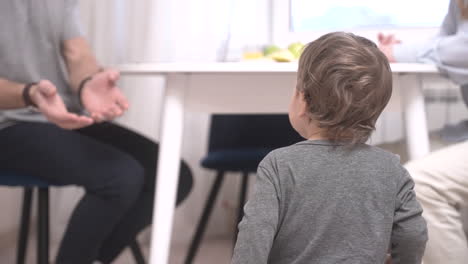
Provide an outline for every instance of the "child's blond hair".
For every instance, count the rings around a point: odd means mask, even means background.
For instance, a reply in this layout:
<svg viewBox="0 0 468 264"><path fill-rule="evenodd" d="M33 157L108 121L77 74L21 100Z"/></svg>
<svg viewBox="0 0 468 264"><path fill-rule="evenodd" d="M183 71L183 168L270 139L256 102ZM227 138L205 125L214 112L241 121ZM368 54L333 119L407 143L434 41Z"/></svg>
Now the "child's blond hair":
<svg viewBox="0 0 468 264"><path fill-rule="evenodd" d="M376 121L391 97L392 89L392 75L389 63L386 57L373 42L367 39L350 33L334 32L325 35L307 45L302 53L299 63L297 89L303 93L311 120L317 121L320 128L324 129L323 136L332 141L341 141L353 144L366 142L375 128Z"/></svg>

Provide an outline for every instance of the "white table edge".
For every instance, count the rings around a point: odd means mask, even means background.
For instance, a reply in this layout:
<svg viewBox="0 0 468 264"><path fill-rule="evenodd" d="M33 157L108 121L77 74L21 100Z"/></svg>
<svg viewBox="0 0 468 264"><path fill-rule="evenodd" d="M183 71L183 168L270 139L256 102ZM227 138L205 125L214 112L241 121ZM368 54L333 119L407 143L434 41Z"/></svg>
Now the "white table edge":
<svg viewBox="0 0 468 264"><path fill-rule="evenodd" d="M209 63L141 63L121 64L114 67L123 74L135 75L156 74L187 73L186 74L220 73L286 73L297 72L298 64L296 63L253 62L231 62ZM431 64L413 63L391 63L391 69L393 73L429 73L438 74L437 66Z"/></svg>

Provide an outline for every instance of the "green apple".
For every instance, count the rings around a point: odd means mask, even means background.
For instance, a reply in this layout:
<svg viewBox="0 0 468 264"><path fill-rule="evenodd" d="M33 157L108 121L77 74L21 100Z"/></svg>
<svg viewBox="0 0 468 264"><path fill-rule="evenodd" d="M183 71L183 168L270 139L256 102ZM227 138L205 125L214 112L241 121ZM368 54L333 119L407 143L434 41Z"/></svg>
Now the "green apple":
<svg viewBox="0 0 468 264"><path fill-rule="evenodd" d="M290 50L285 49L272 53L271 58L274 60L278 62L290 62L296 59L295 57Z"/></svg>
<svg viewBox="0 0 468 264"><path fill-rule="evenodd" d="M274 45L268 45L264 47L263 51L263 55L266 57L270 56L276 52L280 51L281 50L278 46Z"/></svg>
<svg viewBox="0 0 468 264"><path fill-rule="evenodd" d="M291 43L288 47L288 50L293 54L296 59L298 59L300 56L304 48L304 44L300 42L293 42L295 43Z"/></svg>

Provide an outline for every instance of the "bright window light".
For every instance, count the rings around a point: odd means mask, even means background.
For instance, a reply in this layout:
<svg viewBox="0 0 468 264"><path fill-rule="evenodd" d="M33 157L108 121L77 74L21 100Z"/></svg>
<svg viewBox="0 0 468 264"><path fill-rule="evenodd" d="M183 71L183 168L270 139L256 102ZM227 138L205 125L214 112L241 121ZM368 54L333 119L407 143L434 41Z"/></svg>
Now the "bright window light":
<svg viewBox="0 0 468 264"><path fill-rule="evenodd" d="M290 0L290 31L298 33L313 31L354 30L391 29L418 28L439 27L448 10L449 0L382 0L328 0L324 1L312 0Z"/></svg>

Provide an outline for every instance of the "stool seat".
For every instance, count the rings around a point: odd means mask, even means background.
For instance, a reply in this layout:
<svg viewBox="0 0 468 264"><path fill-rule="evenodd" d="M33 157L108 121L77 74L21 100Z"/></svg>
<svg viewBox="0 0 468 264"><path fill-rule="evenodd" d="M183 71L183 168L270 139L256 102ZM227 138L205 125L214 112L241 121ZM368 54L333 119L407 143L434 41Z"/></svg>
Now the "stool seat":
<svg viewBox="0 0 468 264"><path fill-rule="evenodd" d="M256 172L258 165L265 156L275 148L243 148L241 149L234 149L218 150L210 152L209 154L202 159L201 164L204 168L223 171L238 171L240 170L250 172Z"/></svg>
<svg viewBox="0 0 468 264"><path fill-rule="evenodd" d="M47 182L39 179L36 177L26 175L22 174L7 172L0 171L0 185L4 186L21 187L36 187L43 188L53 186L64 186L64 184L59 184L51 182Z"/></svg>

